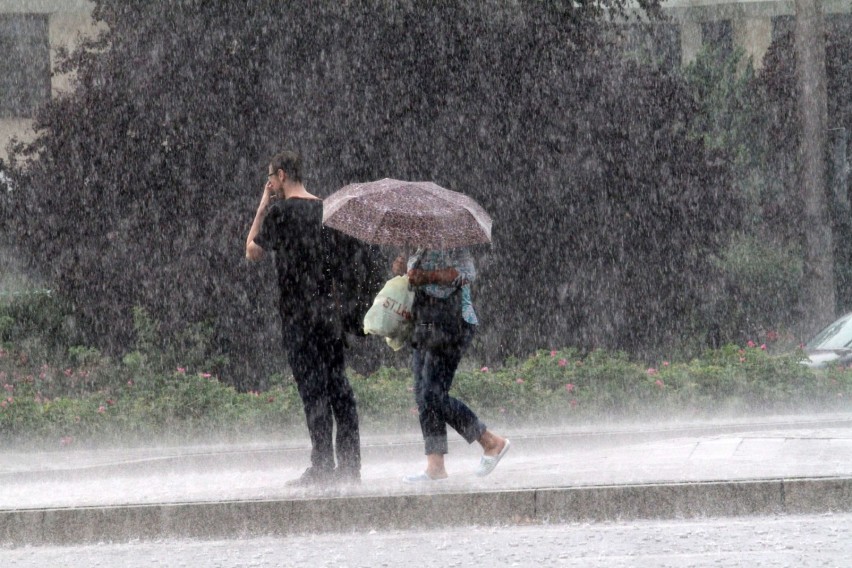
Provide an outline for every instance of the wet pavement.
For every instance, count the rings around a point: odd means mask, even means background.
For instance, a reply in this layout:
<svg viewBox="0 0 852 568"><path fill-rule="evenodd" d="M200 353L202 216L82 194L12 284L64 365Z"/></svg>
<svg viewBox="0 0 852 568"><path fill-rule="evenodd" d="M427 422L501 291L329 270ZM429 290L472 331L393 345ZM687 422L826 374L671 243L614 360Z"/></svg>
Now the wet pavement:
<svg viewBox="0 0 852 568"><path fill-rule="evenodd" d="M298 567L369 568L394 566L475 568L501 566L536 568L555 566L593 568L692 568L728 566L817 568L847 568L852 557L852 513L841 514L648 521L490 527L474 527L378 532L374 531L281 537L266 537L207 541L171 539L150 542L30 547L0 547L0 564L9 568L42 568L46 566L90 568L96 566L131 568L156 566L212 568L271 568Z"/></svg>
<svg viewBox="0 0 852 568"><path fill-rule="evenodd" d="M297 477L308 463L307 435L301 440L243 444L167 446L131 449L65 450L41 453L0 451L0 544L71 543L161 538L165 536L215 538L231 535L273 535L355 530L384 530L534 523L852 512L852 417L851 413L656 424L595 425L523 430L500 429L513 443L510 451L493 474L483 479L473 476L480 456L478 445L468 446L452 433L447 465L450 479L417 485L403 483L402 478L425 467L421 441L416 433L363 436L362 484L324 489L286 488L285 481Z"/></svg>

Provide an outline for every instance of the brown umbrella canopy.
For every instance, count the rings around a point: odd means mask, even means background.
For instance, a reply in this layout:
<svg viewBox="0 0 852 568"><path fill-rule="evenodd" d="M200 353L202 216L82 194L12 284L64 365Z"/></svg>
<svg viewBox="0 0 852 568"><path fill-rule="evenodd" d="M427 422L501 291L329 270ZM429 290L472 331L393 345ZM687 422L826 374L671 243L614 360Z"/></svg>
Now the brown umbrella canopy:
<svg viewBox="0 0 852 568"><path fill-rule="evenodd" d="M490 242L492 221L489 215L472 199L463 194L443 188L431 182L411 182L386 178L378 181L347 185L324 200L323 220L324 224L369 243L402 246L416 246L433 249L446 249Z"/></svg>

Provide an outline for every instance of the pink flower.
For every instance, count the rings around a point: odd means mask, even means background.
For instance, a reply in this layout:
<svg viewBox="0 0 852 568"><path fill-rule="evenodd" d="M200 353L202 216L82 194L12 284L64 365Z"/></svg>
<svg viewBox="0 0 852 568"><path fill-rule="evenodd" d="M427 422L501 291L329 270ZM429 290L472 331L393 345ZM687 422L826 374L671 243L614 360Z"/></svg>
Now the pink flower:
<svg viewBox="0 0 852 568"><path fill-rule="evenodd" d="M551 357L555 357L557 355L557 351L552 349L550 353Z"/></svg>
<svg viewBox="0 0 852 568"><path fill-rule="evenodd" d="M74 374L73 370L69 368L70 369L65 369L64 373L66 377L72 377Z"/></svg>
<svg viewBox="0 0 852 568"><path fill-rule="evenodd" d="M575 407L579 404L578 403L577 399L571 399L569 403L571 407Z"/></svg>
<svg viewBox="0 0 852 568"><path fill-rule="evenodd" d="M665 385L662 380L658 379L655 381L655 385L659 388L661 389L665 387Z"/></svg>
<svg viewBox="0 0 852 568"><path fill-rule="evenodd" d="M750 339L747 343L747 347L752 348L753 348L757 345L751 340Z"/></svg>
<svg viewBox="0 0 852 568"><path fill-rule="evenodd" d="M105 406L101 405L102 406L99 406L97 413L104 413L106 410Z"/></svg>
<svg viewBox="0 0 852 568"><path fill-rule="evenodd" d="M565 388L568 393L570 393L574 391L576 387L574 384L570 383L569 383L565 385Z"/></svg>
<svg viewBox="0 0 852 568"><path fill-rule="evenodd" d="M177 367L177 369L176 369L179 374L185 374L186 372L186 368L182 367Z"/></svg>
<svg viewBox="0 0 852 568"><path fill-rule="evenodd" d="M199 373L199 375L200 377L209 379L212 375L210 373L206 373Z"/></svg>
<svg viewBox="0 0 852 568"><path fill-rule="evenodd" d="M647 372L648 375L652 376L656 374L657 374L657 370L654 368L648 368L646 372Z"/></svg>
<svg viewBox="0 0 852 568"><path fill-rule="evenodd" d="M484 366L479 370L484 373L488 373L489 372L489 368L486 366Z"/></svg>
<svg viewBox="0 0 852 568"><path fill-rule="evenodd" d="M8 392L13 392L14 388L14 386L9 384L4 384L4 389Z"/></svg>
<svg viewBox="0 0 852 568"><path fill-rule="evenodd" d="M524 379L519 377L519 378L516 379L516 383L518 384L522 384L526 381Z"/></svg>
<svg viewBox="0 0 852 568"><path fill-rule="evenodd" d="M563 358L558 360L558 365L561 367L563 367L567 365L567 360Z"/></svg>
<svg viewBox="0 0 852 568"><path fill-rule="evenodd" d="M10 404L12 404L14 403L14 399L13 397L9 397L5 400Z"/></svg>
<svg viewBox="0 0 852 568"><path fill-rule="evenodd" d="M740 357L739 360L740 363L744 363L746 361L745 357Z"/></svg>
<svg viewBox="0 0 852 568"><path fill-rule="evenodd" d="M5 408L7 407L7 403L4 399L3 401L0 401L0 408Z"/></svg>
<svg viewBox="0 0 852 568"><path fill-rule="evenodd" d="M773 330L771 330L766 332L766 337L767 341L772 342L778 340L779 336L778 332Z"/></svg>
<svg viewBox="0 0 852 568"><path fill-rule="evenodd" d="M111 406L115 404L115 401L112 399L107 399L106 402L107 405Z"/></svg>
<svg viewBox="0 0 852 568"><path fill-rule="evenodd" d="M498 409L500 413L505 413L506 411L507 410L503 407L502 407Z"/></svg>
<svg viewBox="0 0 852 568"><path fill-rule="evenodd" d="M134 386L134 382L132 379L127 381L127 385L128 387L132 387Z"/></svg>
<svg viewBox="0 0 852 568"><path fill-rule="evenodd" d="M663 366L665 367L667 367L671 364L667 361L663 361Z"/></svg>
<svg viewBox="0 0 852 568"><path fill-rule="evenodd" d="M766 344L761 344L760 349L766 351L767 349L767 348Z"/></svg>

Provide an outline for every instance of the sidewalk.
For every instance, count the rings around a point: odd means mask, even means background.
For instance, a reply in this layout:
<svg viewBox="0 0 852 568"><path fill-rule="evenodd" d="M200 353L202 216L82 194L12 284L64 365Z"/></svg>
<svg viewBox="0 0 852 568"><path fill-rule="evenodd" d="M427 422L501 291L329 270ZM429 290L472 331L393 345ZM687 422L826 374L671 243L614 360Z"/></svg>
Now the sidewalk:
<svg viewBox="0 0 852 568"><path fill-rule="evenodd" d="M422 444L415 434L396 439L374 436L363 438L362 485L321 490L289 489L283 483L298 476L308 463L307 439L300 444L271 443L237 446L203 446L41 453L0 452L0 544L64 543L178 537L209 537L462 525L557 521L831 512L852 510L852 415L846 414L760 418L748 421L607 427L596 426L507 432L513 448L491 476L481 479L473 475L480 453L477 445L467 446L452 432L447 465L451 479L415 486L402 483L403 476L423 469Z"/></svg>

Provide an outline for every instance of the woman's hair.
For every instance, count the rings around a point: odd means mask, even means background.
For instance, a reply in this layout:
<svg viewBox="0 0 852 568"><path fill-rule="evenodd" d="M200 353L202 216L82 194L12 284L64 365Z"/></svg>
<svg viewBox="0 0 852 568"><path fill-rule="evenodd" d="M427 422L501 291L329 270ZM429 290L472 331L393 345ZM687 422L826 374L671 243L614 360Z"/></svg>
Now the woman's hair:
<svg viewBox="0 0 852 568"><path fill-rule="evenodd" d="M270 165L274 173L280 169L284 170L290 180L297 182L302 182L302 162L301 157L297 152L286 150L275 154L270 160Z"/></svg>

